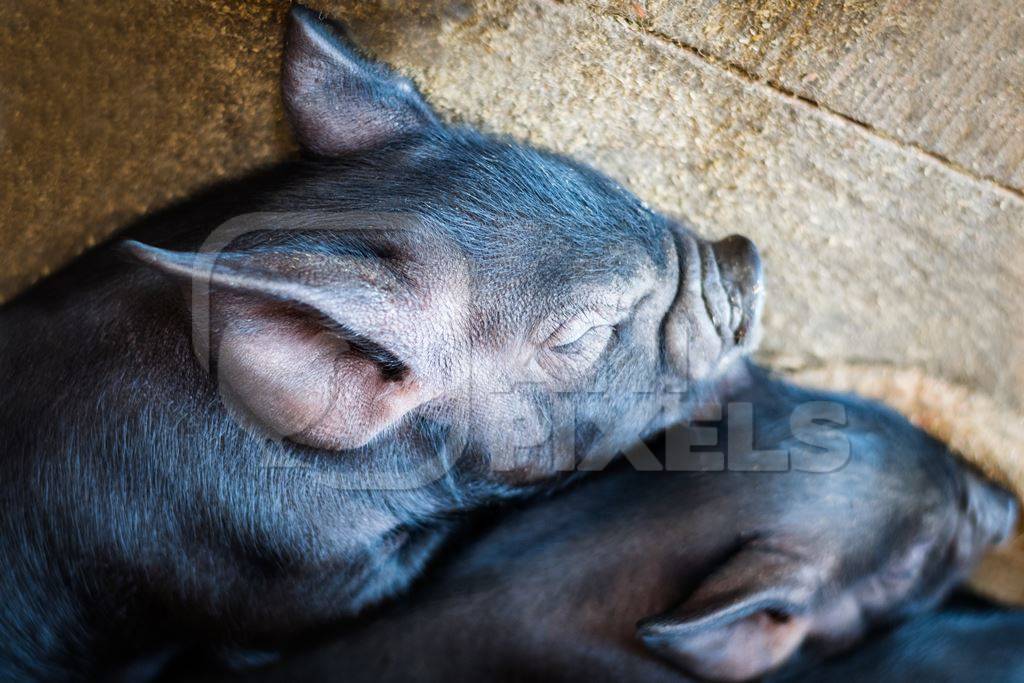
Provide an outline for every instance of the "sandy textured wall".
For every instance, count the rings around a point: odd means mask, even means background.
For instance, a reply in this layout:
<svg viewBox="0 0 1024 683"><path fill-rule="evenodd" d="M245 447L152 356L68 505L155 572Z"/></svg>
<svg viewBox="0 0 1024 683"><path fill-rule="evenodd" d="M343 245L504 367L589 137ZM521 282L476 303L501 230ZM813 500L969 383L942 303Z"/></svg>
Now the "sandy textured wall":
<svg viewBox="0 0 1024 683"><path fill-rule="evenodd" d="M1015 2L696 2L537 2L313 3L349 20L367 48L411 74L448 115L584 157L622 180L656 206L687 218L707 233L745 232L764 245L771 281L765 354L777 363L801 367L835 359L913 365L990 394L1009 407L1024 408L1024 84L1024 13ZM131 13L117 3L88 0L60 5L29 0L0 8L0 68L3 126L0 140L1 294L8 296L136 215L211 181L278 158L291 149L274 91L284 3L136 2Z"/></svg>
<svg viewBox="0 0 1024 683"><path fill-rule="evenodd" d="M993 407L968 426L982 434L989 419L1001 420L984 458L1004 459L990 470L1024 490L1019 464L1024 394L1024 76L1024 8L1014 0L938 0L926 3L869 0L718 2L707 0L432 1L411 3L384 0L370 3L317 1L310 3L348 21L364 47L412 76L446 115L581 157L615 176L659 209L684 217L708 234L746 233L763 245L770 286L764 359L793 370L854 364L869 374L892 367L922 373L969 403ZM278 159L292 151L275 91L285 2L134 2L129 5L92 0L66 3L24 0L0 5L0 296L9 296L136 216L208 183ZM962 412L933 392L918 408Z"/></svg>

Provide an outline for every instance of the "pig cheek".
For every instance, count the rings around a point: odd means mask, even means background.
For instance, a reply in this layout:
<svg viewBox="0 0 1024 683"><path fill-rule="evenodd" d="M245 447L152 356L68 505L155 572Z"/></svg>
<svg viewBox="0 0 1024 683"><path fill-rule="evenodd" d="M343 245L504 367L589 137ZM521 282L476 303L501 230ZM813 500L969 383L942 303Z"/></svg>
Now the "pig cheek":
<svg viewBox="0 0 1024 683"><path fill-rule="evenodd" d="M479 397L474 408L474 422L477 426L477 439L490 459L490 469L518 480L532 479L543 475L549 468L540 453L547 445L550 437L550 424L535 401L528 396L518 392L494 393Z"/></svg>
<svg viewBox="0 0 1024 683"><path fill-rule="evenodd" d="M812 624L808 639L817 645L821 654L829 655L843 651L855 645L864 635L868 626L863 609L858 598L848 593L843 593L833 602L828 603L816 611L811 618Z"/></svg>
<svg viewBox="0 0 1024 683"><path fill-rule="evenodd" d="M921 590L927 591L929 581L925 569L942 563L942 559L933 555L935 544L932 540L924 539L915 542L872 574L858 582L856 586L842 590L832 608L827 612L818 615L819 633L822 638L842 648L860 637L870 623L885 619L907 608L916 597L921 597Z"/></svg>
<svg viewBox="0 0 1024 683"><path fill-rule="evenodd" d="M724 349L722 339L709 323L703 323L698 319L689 315L682 315L667 326L665 334L665 347L674 370L684 378L692 380L701 380L711 376L719 364Z"/></svg>

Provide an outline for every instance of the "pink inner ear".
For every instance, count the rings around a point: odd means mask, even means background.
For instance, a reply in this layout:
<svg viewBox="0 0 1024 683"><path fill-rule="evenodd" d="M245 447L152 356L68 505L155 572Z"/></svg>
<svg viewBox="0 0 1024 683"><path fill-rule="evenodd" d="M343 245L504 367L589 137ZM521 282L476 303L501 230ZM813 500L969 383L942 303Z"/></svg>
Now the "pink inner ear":
<svg viewBox="0 0 1024 683"><path fill-rule="evenodd" d="M416 380L409 376L399 381L385 379L376 363L363 355L338 336L303 317L271 305L244 305L244 316L234 302L230 318L223 319L217 352L218 381L229 404L244 411L274 436L322 449L345 450L362 446L422 402L423 391Z"/></svg>
<svg viewBox="0 0 1024 683"><path fill-rule="evenodd" d="M296 6L290 15L282 74L282 93L286 109L300 143L308 150L323 156L337 156L369 148L404 134L436 124L435 116L411 84L380 65L367 61L353 51L334 26L321 20L310 10Z"/></svg>
<svg viewBox="0 0 1024 683"><path fill-rule="evenodd" d="M782 619L767 612L760 611L740 620L707 629L679 635L647 640L648 645L689 673L708 680L725 681L746 681L766 674L784 663L802 644L809 630L810 621L807 617L799 616Z"/></svg>

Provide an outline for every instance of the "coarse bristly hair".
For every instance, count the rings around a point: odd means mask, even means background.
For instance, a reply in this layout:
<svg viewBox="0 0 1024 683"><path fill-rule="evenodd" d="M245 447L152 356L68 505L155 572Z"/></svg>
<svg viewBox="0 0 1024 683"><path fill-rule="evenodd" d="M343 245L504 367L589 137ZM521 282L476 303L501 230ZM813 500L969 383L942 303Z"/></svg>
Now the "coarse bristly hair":
<svg viewBox="0 0 1024 683"><path fill-rule="evenodd" d="M743 292L712 264L711 247L601 174L561 157L439 122L410 84L358 55L329 25L297 7L289 25L284 84L285 105L306 154L238 181L224 183L125 229L122 242L93 250L0 309L0 424L5 444L0 466L0 554L6 567L0 578L0 678L87 678L164 644L207 644L213 648L273 646L399 593L418 573L463 511L559 484L588 456L610 457L712 396L719 371L753 344L712 320L695 282L714 277L723 307L740 297L752 325L759 309L760 285ZM569 468L543 439L561 413L574 416ZM334 392L312 428L277 429L314 403L322 384ZM246 215L260 227L204 253L221 226ZM583 314L604 317L580 338L551 341L552 333ZM401 222L403 230L360 230L344 223L354 215ZM474 392L459 394L446 377L471 375ZM205 324L193 296L200 284L208 288ZM691 354L665 350L670 332ZM506 450L516 456L502 469L491 462Z"/></svg>

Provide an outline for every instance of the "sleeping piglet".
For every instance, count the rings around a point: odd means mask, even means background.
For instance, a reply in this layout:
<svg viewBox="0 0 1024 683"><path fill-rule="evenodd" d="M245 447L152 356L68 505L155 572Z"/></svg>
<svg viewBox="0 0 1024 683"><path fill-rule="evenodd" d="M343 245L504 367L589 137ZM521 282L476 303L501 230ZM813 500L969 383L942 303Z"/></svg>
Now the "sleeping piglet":
<svg viewBox="0 0 1024 683"><path fill-rule="evenodd" d="M946 448L885 408L855 398L802 390L776 381L752 367L750 384L732 394L715 431L706 426L669 429L664 438L664 463L669 470L702 467L713 471L639 471L626 465L582 481L571 489L501 516L471 541L454 550L437 572L429 572L410 598L342 632L322 649L297 653L255 681L613 681L748 680L773 671L798 656L802 665L850 646L872 628L926 610L941 600L985 549L1006 539L1016 521L1016 501L960 463Z"/></svg>
<svg viewBox="0 0 1024 683"><path fill-rule="evenodd" d="M441 122L409 81L356 54L336 27L299 6L290 15L282 79L285 110L305 155L239 182L228 183L128 228L120 242L95 249L0 309L0 433L4 438L0 470L0 680L88 678L166 645L199 643L215 649L264 648L351 615L403 590L466 511L564 480L576 469L598 470L621 450L685 415L756 341L762 294L760 263L754 245L739 236L711 243L649 208L609 178L563 158Z"/></svg>

